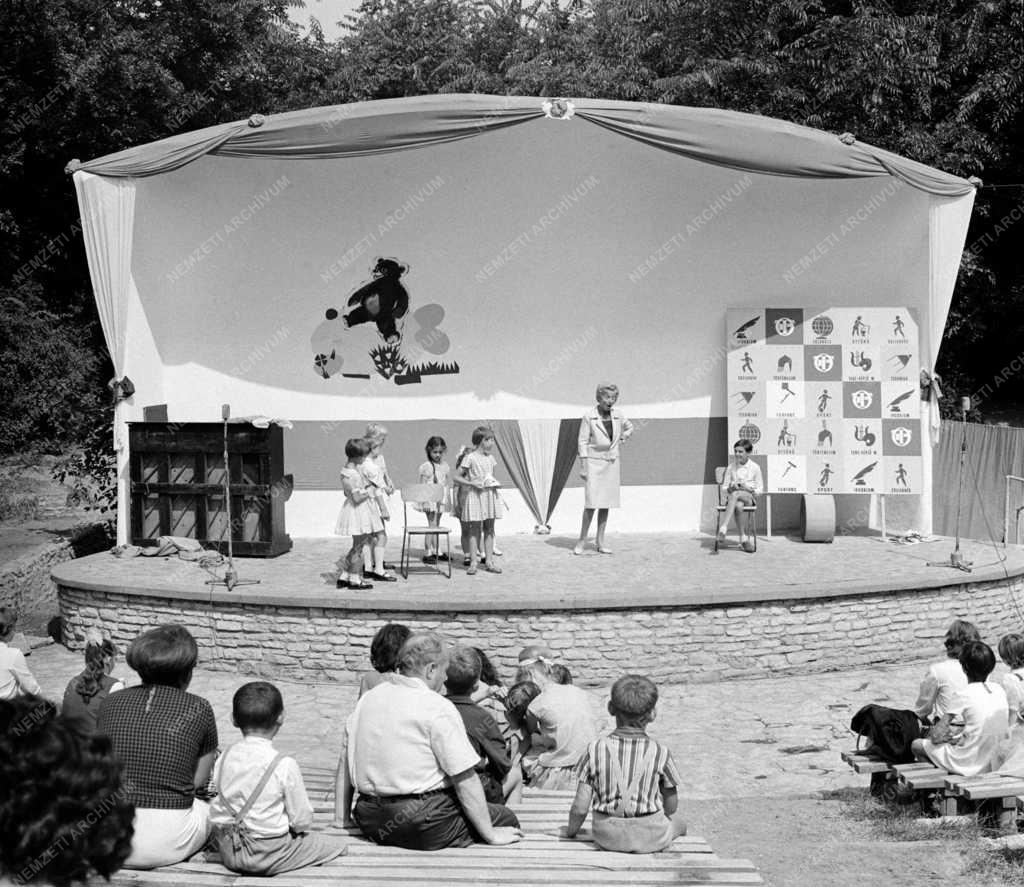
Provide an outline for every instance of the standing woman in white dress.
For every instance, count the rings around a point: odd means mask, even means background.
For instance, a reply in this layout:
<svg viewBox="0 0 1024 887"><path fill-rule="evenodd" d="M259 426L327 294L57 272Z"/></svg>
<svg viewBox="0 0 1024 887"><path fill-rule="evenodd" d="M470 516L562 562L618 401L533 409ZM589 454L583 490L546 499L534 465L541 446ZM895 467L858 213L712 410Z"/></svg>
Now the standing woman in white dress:
<svg viewBox="0 0 1024 887"><path fill-rule="evenodd" d="M581 476L585 482L585 500L579 539L572 552L577 556L583 553L594 512L597 511L596 548L601 554L612 554L611 549L605 545L605 534L609 509L620 506L620 475L619 446L633 434L634 426L619 410L613 409L619 395L619 387L610 383L602 383L596 388L597 405L583 415L578 441L578 452L581 464Z"/></svg>

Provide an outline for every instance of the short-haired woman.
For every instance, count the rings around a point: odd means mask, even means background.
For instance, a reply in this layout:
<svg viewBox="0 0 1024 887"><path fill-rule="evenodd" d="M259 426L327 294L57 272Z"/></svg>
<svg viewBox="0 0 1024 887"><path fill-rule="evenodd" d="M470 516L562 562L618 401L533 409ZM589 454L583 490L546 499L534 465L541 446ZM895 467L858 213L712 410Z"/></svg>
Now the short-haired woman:
<svg viewBox="0 0 1024 887"><path fill-rule="evenodd" d="M578 453L581 464L580 476L585 480L585 499L579 539L572 552L577 556L583 553L593 516L597 511L596 548L602 554L612 554L604 542L609 509L620 506L620 475L619 446L633 434L634 426L619 410L613 409L619 396L619 388L613 383L601 383L596 389L597 405L583 415L578 440Z"/></svg>
<svg viewBox="0 0 1024 887"><path fill-rule="evenodd" d="M124 787L136 810L131 854L124 866L147 869L183 861L202 848L210 835L208 804L196 797L196 789L206 786L212 770L218 739L214 713L208 701L187 691L198 656L196 641L182 625L166 624L140 634L129 647L125 661L139 674L143 684L111 694L101 705L96 731L109 737L124 766Z"/></svg>

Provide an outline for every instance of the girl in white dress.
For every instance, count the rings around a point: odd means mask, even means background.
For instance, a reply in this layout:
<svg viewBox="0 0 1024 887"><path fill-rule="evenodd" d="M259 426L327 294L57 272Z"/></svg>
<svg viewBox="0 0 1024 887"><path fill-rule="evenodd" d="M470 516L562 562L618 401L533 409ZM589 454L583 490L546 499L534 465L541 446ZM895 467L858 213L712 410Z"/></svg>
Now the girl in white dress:
<svg viewBox="0 0 1024 887"><path fill-rule="evenodd" d="M352 545L345 558L336 583L337 587L358 590L371 589L372 585L363 580L363 546L368 545L372 554L383 534L383 522L379 510L366 486L361 467L370 452L370 445L364 439L350 439L344 448L348 462L341 471L341 482L345 497L335 528L335 534L352 537Z"/></svg>
<svg viewBox="0 0 1024 887"><path fill-rule="evenodd" d="M443 437L431 436L427 441L425 449L427 460L420 465L418 472L418 482L422 484L431 484L447 486L450 468L444 457L447 447ZM439 527L443 508L442 503L432 502L414 503L414 508L425 513L429 527ZM447 555L438 552L438 537L427 535L425 539L425 550L424 563L433 564L440 560L447 560Z"/></svg>
<svg viewBox="0 0 1024 887"><path fill-rule="evenodd" d="M500 516L498 492L500 485L494 477L496 462L492 454L495 443L493 431L484 425L474 429L471 439L475 449L462 460L452 480L462 488L461 520L469 529L469 552L470 562L467 572L468 576L476 574L480 556L481 541L486 560L484 567L487 572L498 573L503 571L494 564L494 521Z"/></svg>

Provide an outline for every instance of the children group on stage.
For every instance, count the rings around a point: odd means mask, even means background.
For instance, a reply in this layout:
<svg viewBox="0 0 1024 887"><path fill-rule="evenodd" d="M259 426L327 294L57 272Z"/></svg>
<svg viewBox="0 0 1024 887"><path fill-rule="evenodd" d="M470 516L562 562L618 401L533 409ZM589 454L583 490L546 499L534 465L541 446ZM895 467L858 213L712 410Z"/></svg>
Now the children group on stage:
<svg viewBox="0 0 1024 887"><path fill-rule="evenodd" d="M495 478L494 435L491 429L481 425L472 433L472 446L461 447L453 470L445 460L447 446L443 438L432 435L426 443L427 460L419 466L418 483L440 485L447 492L436 500L414 503L415 507L426 515L429 527L438 527L443 513L450 512L460 520L462 548L467 575L475 575L481 566L486 572L502 573L494 559L502 553L494 547L495 523L505 506L499 492L500 484ZM349 439L345 446L346 463L340 472L344 501L335 528L335 534L352 538L351 548L339 563L337 587L358 590L371 589L373 581L392 582L397 579L383 559L387 538L386 526L390 516L386 500L395 492L382 451L388 433L382 425L368 424L364 437ZM427 535L424 563L433 564L448 557L438 551L437 537Z"/></svg>

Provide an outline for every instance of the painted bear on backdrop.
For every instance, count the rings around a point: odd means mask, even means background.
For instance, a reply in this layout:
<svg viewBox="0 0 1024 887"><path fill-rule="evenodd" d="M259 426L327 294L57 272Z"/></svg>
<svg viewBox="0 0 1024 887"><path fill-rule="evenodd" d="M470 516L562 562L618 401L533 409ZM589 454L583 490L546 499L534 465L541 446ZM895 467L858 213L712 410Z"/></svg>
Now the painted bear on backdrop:
<svg viewBox="0 0 1024 887"><path fill-rule="evenodd" d="M379 332L387 344L397 344L402 339L397 323L409 312L409 294L400 282L401 276L409 269L393 259L379 258L373 270L374 279L357 289L350 297L347 304L352 310L344 316L345 325L349 327L368 322L375 322Z"/></svg>

